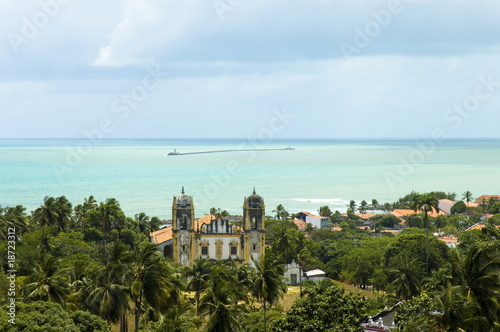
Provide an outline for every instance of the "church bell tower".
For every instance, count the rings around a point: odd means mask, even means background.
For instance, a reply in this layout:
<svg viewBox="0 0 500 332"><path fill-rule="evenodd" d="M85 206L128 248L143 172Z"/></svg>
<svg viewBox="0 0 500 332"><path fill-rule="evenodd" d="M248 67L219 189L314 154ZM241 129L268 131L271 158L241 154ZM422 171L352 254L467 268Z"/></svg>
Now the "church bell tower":
<svg viewBox="0 0 500 332"><path fill-rule="evenodd" d="M180 195L173 197L172 213L173 251L173 259L181 264L185 266L192 266L194 262L194 237L195 233L194 224L194 207L193 198L185 194L183 186L182 191Z"/></svg>
<svg viewBox="0 0 500 332"><path fill-rule="evenodd" d="M255 266L252 258L257 261L263 257L265 248L265 227L264 223L265 219L265 210L264 199L260 196L256 194L255 187L253 193L244 199L243 211L244 241L244 258L245 262L249 263L253 266Z"/></svg>

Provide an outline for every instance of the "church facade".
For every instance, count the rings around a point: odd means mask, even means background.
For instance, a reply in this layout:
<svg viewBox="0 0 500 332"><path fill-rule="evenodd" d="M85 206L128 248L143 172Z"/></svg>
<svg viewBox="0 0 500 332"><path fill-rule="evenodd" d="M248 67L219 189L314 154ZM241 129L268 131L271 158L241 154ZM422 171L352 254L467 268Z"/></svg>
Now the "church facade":
<svg viewBox="0 0 500 332"><path fill-rule="evenodd" d="M172 224L170 232L171 236L163 245L164 255L170 257L184 266L192 266L197 259L204 258L214 260L232 260L242 263L254 264L253 260L259 260L265 252L265 212L264 199L255 193L255 188L252 194L244 198L243 207L243 217L241 223L230 222L222 216L210 215L197 219L195 217L194 198L184 193L184 187L181 194L173 197L172 210Z"/></svg>

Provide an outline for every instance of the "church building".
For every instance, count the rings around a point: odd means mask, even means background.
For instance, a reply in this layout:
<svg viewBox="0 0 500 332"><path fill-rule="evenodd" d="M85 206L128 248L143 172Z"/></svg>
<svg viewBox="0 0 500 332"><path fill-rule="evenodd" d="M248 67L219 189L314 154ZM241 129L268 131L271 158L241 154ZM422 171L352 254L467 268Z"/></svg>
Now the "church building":
<svg viewBox="0 0 500 332"><path fill-rule="evenodd" d="M243 263L254 265L252 257L257 260L264 254L265 244L265 208L263 198L255 193L255 188L252 194L244 198L243 209L243 218L241 224L233 223L223 217L210 214L202 218L195 219L194 198L186 194L183 187L181 194L173 197L172 212L172 225L161 230L151 233L152 241L162 248L165 257L170 257L181 264L187 266L192 266L197 259L204 258L214 260L232 260Z"/></svg>

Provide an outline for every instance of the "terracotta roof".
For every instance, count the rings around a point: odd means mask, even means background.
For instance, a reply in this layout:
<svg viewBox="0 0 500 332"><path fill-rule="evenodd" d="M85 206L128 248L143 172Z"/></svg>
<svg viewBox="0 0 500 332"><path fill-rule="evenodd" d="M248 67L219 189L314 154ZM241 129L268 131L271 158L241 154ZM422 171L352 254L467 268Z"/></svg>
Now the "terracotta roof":
<svg viewBox="0 0 500 332"><path fill-rule="evenodd" d="M294 218L293 223L297 226L298 230L305 230L307 226L307 223L304 221L300 219L295 219Z"/></svg>
<svg viewBox="0 0 500 332"><path fill-rule="evenodd" d="M446 243L456 243L458 242L458 238L454 236L441 236L443 237L439 237L439 239Z"/></svg>
<svg viewBox="0 0 500 332"><path fill-rule="evenodd" d="M400 218L401 217L414 214L418 213L413 210L407 209L395 209L389 213L393 214L395 216Z"/></svg>
<svg viewBox="0 0 500 332"><path fill-rule="evenodd" d="M320 216L309 213L311 212L305 211L300 212L304 214L307 216L317 218L327 218L329 217Z"/></svg>
<svg viewBox="0 0 500 332"><path fill-rule="evenodd" d="M390 213L400 218L404 216L415 214L424 213L422 212L415 212L414 210L408 209L395 209ZM440 215L445 215L446 213L442 211L437 212L437 214L433 209L428 215L431 217L436 217Z"/></svg>
<svg viewBox="0 0 500 332"><path fill-rule="evenodd" d="M194 223L194 230L196 231L200 230L202 225L205 224L209 225L212 221L216 219L216 216L210 214L195 220Z"/></svg>
<svg viewBox="0 0 500 332"><path fill-rule="evenodd" d="M150 233L150 236L155 244L160 244L172 239L172 226L168 226L164 228L154 232Z"/></svg>
<svg viewBox="0 0 500 332"><path fill-rule="evenodd" d="M478 222L480 223L477 223L473 225L466 229L467 231L472 230L480 230L486 227L486 224L482 222ZM500 228L500 225L495 225L496 228Z"/></svg>
<svg viewBox="0 0 500 332"><path fill-rule="evenodd" d="M477 197L475 201L477 203L481 204L483 199L483 198L487 200L488 200L492 197L493 197L500 201L500 195L482 195L478 197Z"/></svg>
<svg viewBox="0 0 500 332"><path fill-rule="evenodd" d="M377 215L378 214L366 213L357 213L356 215L362 218L363 219L368 219L372 217Z"/></svg>
<svg viewBox="0 0 500 332"><path fill-rule="evenodd" d="M465 202L464 200L465 205L468 207L478 207L479 205L479 203L473 202Z"/></svg>
<svg viewBox="0 0 500 332"><path fill-rule="evenodd" d="M332 227L332 229L330 230L335 231L342 231L342 228L340 227Z"/></svg>

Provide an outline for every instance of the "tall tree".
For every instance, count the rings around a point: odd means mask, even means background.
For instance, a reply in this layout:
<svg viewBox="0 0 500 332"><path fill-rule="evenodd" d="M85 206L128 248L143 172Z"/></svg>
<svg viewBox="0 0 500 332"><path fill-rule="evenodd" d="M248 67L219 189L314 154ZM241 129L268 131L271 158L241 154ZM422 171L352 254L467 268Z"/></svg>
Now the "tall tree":
<svg viewBox="0 0 500 332"><path fill-rule="evenodd" d="M58 212L57 202L55 198L48 196L44 198L44 204L35 210L33 214L33 221L42 227L45 226L53 226L57 224L57 220L59 217Z"/></svg>
<svg viewBox="0 0 500 332"><path fill-rule="evenodd" d="M122 243L113 243L105 248L110 251L106 256L108 257L106 264L95 270L92 276L92 281L91 290L86 300L86 304L92 313L97 315L111 323L120 322L120 332L126 331L126 314L130 309L129 301L131 300L130 288L133 275L131 273L131 265L133 257L127 246Z"/></svg>
<svg viewBox="0 0 500 332"><path fill-rule="evenodd" d="M429 213L431 213L435 210L436 214L439 210L438 205L438 201L432 193L422 194L417 195L412 203L412 208L415 212L419 211L424 213L424 222L426 230L426 272L429 272L429 262L428 264L429 256Z"/></svg>
<svg viewBox="0 0 500 332"><path fill-rule="evenodd" d="M28 218L25 212L26 208L21 205L18 205L14 207L10 207L2 208L0 205L0 229L4 230L0 235L0 239L7 240L7 231L8 227L15 227L17 236L24 234L28 229Z"/></svg>
<svg viewBox="0 0 500 332"><path fill-rule="evenodd" d="M396 296L401 299L407 300L414 296L420 295L421 287L420 280L422 279L423 271L421 263L416 259L399 259L394 267L387 272L392 280L392 284L395 289Z"/></svg>
<svg viewBox="0 0 500 332"><path fill-rule="evenodd" d="M353 200L351 200L348 206L347 205L348 208L347 212L352 214L356 213L357 209L357 205L355 201Z"/></svg>
<svg viewBox="0 0 500 332"><path fill-rule="evenodd" d="M208 286L205 290L200 300L200 313L207 319L206 328L207 332L226 331L232 331L240 327L240 319L243 307L239 302L248 302L247 290L241 287L236 274L224 264L217 262L212 269L210 277L207 282Z"/></svg>
<svg viewBox="0 0 500 332"><path fill-rule="evenodd" d="M372 199L371 206L373 214L374 212L374 211L378 209L379 208L378 206L379 204L377 200L376 199Z"/></svg>
<svg viewBox="0 0 500 332"><path fill-rule="evenodd" d="M267 332L267 303L271 306L283 296L287 289L283 276L284 270L284 266L278 264L273 258L269 250L267 251L260 261L254 261L257 270L253 282L252 295L262 302L264 313L264 332Z"/></svg>
<svg viewBox="0 0 500 332"><path fill-rule="evenodd" d="M368 205L368 203L364 200L362 200L360 204L360 205L359 209L360 213L366 213Z"/></svg>
<svg viewBox="0 0 500 332"><path fill-rule="evenodd" d="M116 223L123 213L117 200L113 198L108 198L105 202L101 202L97 208L102 224L102 227L104 236L104 240L106 243L109 239L109 234L112 228L114 222Z"/></svg>
<svg viewBox="0 0 500 332"><path fill-rule="evenodd" d="M34 301L40 300L44 301L55 302L64 305L66 298L69 293L69 275L67 270L61 267L60 260L52 256L47 256L35 269L35 273L27 278L25 286L22 288L22 292L26 299Z"/></svg>
<svg viewBox="0 0 500 332"><path fill-rule="evenodd" d="M139 332L139 322L144 308L149 306L154 310L161 312L166 312L169 306L178 302L180 298L180 292L182 285L177 275L161 256L156 245L152 243L144 243L135 250L134 259L132 266L133 281L131 287L132 295L135 305L135 331Z"/></svg>
<svg viewBox="0 0 500 332"><path fill-rule="evenodd" d="M279 220L285 220L288 218L289 214L285 209L282 204L279 204L276 208L276 209L271 212L275 213L275 218Z"/></svg>
<svg viewBox="0 0 500 332"><path fill-rule="evenodd" d="M473 200L473 196L471 192L470 191L466 191L463 193L463 197L462 199L466 201L468 203L469 203Z"/></svg>

